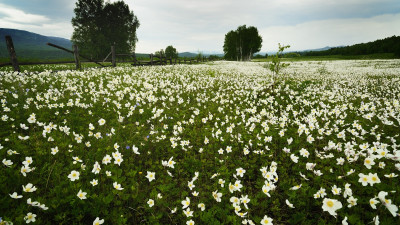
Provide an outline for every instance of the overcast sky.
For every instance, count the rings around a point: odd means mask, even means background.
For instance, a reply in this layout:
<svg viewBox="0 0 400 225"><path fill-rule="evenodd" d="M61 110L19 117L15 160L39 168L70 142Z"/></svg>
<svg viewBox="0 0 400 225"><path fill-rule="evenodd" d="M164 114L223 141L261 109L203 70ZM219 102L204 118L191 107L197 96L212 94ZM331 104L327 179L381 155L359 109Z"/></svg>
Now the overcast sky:
<svg viewBox="0 0 400 225"><path fill-rule="evenodd" d="M243 24L257 27L263 39L262 51L276 51L278 43L288 44L292 46L289 50L298 50L313 49L328 46L339 46L371 41L395 35L400 35L400 0L124 0L138 18L141 25L137 31L139 40L137 44L136 52L143 53L154 52L172 44L179 52L190 51L222 53L225 34ZM0 0L0 28L10 28L26 30L44 35L62 37L70 39L73 31L71 20L76 0Z"/></svg>

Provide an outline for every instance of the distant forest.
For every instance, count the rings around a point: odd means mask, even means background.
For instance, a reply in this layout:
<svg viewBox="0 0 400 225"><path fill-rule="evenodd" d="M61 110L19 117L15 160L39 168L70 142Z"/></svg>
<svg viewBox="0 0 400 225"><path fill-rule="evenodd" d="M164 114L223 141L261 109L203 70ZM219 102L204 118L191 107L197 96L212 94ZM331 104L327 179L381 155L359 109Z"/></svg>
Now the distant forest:
<svg viewBox="0 0 400 225"><path fill-rule="evenodd" d="M319 56L340 55L348 55L346 56L355 55L366 55L371 54L392 53L396 55L394 56L400 57L400 36L393 36L386 38L377 40L372 42L356 44L354 45L342 47L337 47L322 51L315 51L297 52L303 56Z"/></svg>

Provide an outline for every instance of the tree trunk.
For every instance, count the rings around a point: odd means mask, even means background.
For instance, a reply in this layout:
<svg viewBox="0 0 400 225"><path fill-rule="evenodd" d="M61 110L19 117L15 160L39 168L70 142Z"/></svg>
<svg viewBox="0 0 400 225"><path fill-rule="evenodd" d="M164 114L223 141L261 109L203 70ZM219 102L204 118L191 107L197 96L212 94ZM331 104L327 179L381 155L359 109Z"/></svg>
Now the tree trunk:
<svg viewBox="0 0 400 225"><path fill-rule="evenodd" d="M79 50L77 45L73 45L74 51L74 58L76 66L77 71L78 70L81 69L81 65L79 57Z"/></svg>

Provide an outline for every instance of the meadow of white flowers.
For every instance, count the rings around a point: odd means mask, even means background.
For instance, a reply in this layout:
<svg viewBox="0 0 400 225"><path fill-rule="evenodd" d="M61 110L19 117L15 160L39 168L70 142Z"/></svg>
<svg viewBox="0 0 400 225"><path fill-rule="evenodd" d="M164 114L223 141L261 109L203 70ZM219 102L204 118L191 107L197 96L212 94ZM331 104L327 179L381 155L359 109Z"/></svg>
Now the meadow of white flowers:
<svg viewBox="0 0 400 225"><path fill-rule="evenodd" d="M0 161L0 222L51 224L226 224L399 224L400 182L398 177L400 166L400 60L365 60L361 61L307 61L293 62L283 72L277 83L272 86L271 74L261 63L245 62L216 62L208 64L143 67L124 67L51 72L0 72Z"/></svg>

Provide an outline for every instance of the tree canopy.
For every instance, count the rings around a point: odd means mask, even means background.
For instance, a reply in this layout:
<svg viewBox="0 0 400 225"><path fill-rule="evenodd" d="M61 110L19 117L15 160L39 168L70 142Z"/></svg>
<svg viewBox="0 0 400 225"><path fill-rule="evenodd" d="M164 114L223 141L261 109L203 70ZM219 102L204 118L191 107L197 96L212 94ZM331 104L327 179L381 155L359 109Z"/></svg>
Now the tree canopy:
<svg viewBox="0 0 400 225"><path fill-rule="evenodd" d="M258 33L257 28L252 26L246 28L246 24L238 27L236 31L230 31L225 35L225 39L223 49L224 49L225 59L241 61L246 60L251 60L253 54L258 52L261 50L262 42L262 37Z"/></svg>
<svg viewBox="0 0 400 225"><path fill-rule="evenodd" d="M156 56L160 56L164 57L165 55L164 49L160 49L160 50L155 52L154 55Z"/></svg>
<svg viewBox="0 0 400 225"><path fill-rule="evenodd" d="M72 18L72 23L74 30L71 41L78 46L81 52L93 58L100 58L104 57L109 53L111 45L114 45L117 51L124 53L134 51L136 45L137 39L136 31L140 25L138 19L125 3L122 1L104 3L104 0L78 0L74 9L75 17Z"/></svg>
<svg viewBox="0 0 400 225"><path fill-rule="evenodd" d="M165 54L167 58L176 58L178 57L178 53L176 49L177 48L175 48L171 45L169 46L167 46L165 50Z"/></svg>

